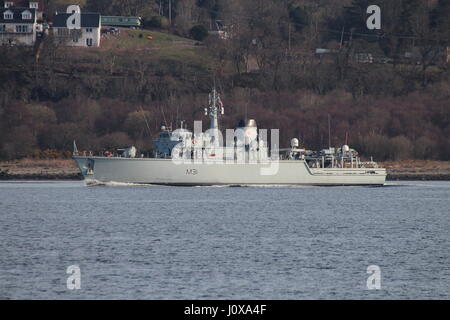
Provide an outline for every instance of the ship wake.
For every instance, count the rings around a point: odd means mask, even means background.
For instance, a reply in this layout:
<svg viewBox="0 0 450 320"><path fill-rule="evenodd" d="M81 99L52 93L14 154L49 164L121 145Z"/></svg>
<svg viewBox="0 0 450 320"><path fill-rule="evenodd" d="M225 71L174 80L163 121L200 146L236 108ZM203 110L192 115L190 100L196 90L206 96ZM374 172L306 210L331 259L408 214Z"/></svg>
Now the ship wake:
<svg viewBox="0 0 450 320"><path fill-rule="evenodd" d="M111 181L105 182L97 180L91 179L88 180L85 180L85 182L86 186L91 187L105 186L108 187L128 187L141 186L139 187L146 186L148 187L153 186L151 187L157 186L152 184L138 183L130 183Z"/></svg>

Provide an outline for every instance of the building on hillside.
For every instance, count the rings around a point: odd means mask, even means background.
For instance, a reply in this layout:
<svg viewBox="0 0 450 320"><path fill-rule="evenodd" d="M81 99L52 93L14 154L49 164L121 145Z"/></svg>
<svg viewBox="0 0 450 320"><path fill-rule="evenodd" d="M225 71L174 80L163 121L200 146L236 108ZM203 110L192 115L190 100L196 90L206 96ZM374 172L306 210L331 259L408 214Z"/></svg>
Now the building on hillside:
<svg viewBox="0 0 450 320"><path fill-rule="evenodd" d="M71 29L67 28L67 21L71 14L63 13L56 13L53 19L53 35L56 43L60 45L86 47L99 47L101 39L101 18L99 13L81 13L81 29Z"/></svg>
<svg viewBox="0 0 450 320"><path fill-rule="evenodd" d="M405 52L404 57L400 60L404 63L419 65L423 64L432 65L437 65L441 63L448 63L449 57L449 52L447 47L443 46L429 47L415 46L407 52Z"/></svg>
<svg viewBox="0 0 450 320"><path fill-rule="evenodd" d="M142 18L140 17L128 16L130 17L124 16L102 16L101 19L102 26L121 27L137 28L141 28L142 26Z"/></svg>
<svg viewBox="0 0 450 320"><path fill-rule="evenodd" d="M223 40L227 40L231 38L231 31L233 26L231 25L232 26L225 25L223 21L221 20L216 20L213 29L208 31L208 34L212 36L216 36L220 39Z"/></svg>
<svg viewBox="0 0 450 320"><path fill-rule="evenodd" d="M0 0L0 4L1 8L6 8L4 9L13 8L26 8L35 9L36 13L37 21L42 21L43 19L44 7L44 0Z"/></svg>
<svg viewBox="0 0 450 320"><path fill-rule="evenodd" d="M28 8L19 8L12 7L8 8L0 8L0 44L5 45L26 45L31 46L35 44L37 31L37 23L36 10Z"/></svg>
<svg viewBox="0 0 450 320"><path fill-rule="evenodd" d="M373 53L356 53L352 55L354 62L364 64L370 64L374 63L374 58L372 54Z"/></svg>

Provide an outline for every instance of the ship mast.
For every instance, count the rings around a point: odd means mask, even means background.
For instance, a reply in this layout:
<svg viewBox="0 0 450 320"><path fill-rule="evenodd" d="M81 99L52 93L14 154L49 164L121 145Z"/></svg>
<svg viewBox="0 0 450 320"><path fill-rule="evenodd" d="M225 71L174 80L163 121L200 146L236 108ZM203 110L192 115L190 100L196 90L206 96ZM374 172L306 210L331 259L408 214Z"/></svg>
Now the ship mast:
<svg viewBox="0 0 450 320"><path fill-rule="evenodd" d="M209 95L209 107L205 109L205 115L209 115L211 120L210 125L210 129L217 130L219 129L218 123L218 119L219 111L223 116L224 112L224 109L223 104L220 98L220 96L217 92L215 88L214 87L212 91Z"/></svg>
<svg viewBox="0 0 450 320"><path fill-rule="evenodd" d="M219 141L217 140L219 129L218 120L219 112L222 116L224 113L224 109L223 104L220 98L220 96L214 87L212 91L209 95L209 107L205 109L205 115L209 115L210 119L210 123L211 141L215 145L217 145Z"/></svg>

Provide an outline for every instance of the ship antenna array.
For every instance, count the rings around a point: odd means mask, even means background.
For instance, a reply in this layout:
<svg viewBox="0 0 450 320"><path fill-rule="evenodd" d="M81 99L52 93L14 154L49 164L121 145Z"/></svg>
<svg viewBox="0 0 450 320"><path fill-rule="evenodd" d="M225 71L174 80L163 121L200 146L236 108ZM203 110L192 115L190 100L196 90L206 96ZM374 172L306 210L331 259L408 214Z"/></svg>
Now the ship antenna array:
<svg viewBox="0 0 450 320"><path fill-rule="evenodd" d="M205 109L205 116L210 116L211 120L211 128L214 129L218 128L218 118L219 112L222 116L224 113L224 107L219 94L218 93L215 87L214 87L212 91L209 95L209 107Z"/></svg>

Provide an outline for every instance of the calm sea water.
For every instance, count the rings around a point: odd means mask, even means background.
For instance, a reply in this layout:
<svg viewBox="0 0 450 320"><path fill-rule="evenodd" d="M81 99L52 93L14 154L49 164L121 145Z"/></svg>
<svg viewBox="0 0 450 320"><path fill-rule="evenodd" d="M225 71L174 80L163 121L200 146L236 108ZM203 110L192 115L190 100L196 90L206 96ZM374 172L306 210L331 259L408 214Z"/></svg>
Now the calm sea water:
<svg viewBox="0 0 450 320"><path fill-rule="evenodd" d="M83 182L32 183L0 182L0 299L311 299L450 299L450 182L402 182L379 188L355 187L320 187L278 188L260 187L236 188L124 186L86 187ZM69 265L79 265L81 272L81 290L68 290L66 269ZM381 290L367 290L368 265L378 265L381 270Z"/></svg>

